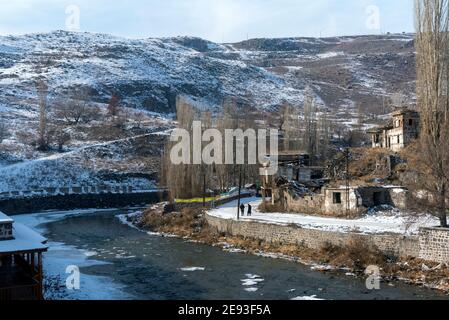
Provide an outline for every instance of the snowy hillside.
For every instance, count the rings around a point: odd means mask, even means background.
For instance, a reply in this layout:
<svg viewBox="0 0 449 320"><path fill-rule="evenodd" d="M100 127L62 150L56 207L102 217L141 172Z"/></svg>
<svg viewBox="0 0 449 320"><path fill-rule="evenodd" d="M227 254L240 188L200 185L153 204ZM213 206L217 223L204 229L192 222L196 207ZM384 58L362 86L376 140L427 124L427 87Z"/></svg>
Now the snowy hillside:
<svg viewBox="0 0 449 320"><path fill-rule="evenodd" d="M112 186L118 185L123 186L130 186L138 190L147 190L156 188L160 169L160 159L162 155L162 147L166 138L165 135L156 133L138 136L104 143L100 143L79 148L70 152L57 154L37 159L0 167L0 193L14 191L33 191L45 188L74 187L80 186L85 187Z"/></svg>
<svg viewBox="0 0 449 320"><path fill-rule="evenodd" d="M175 96L180 93L186 94L212 105L218 105L224 96L243 96L253 94L257 106L269 108L280 104L284 100L299 102L302 98L303 91L289 87L283 79L263 69L241 61L216 58L192 48L190 38L130 40L106 35L85 33L71 33L59 31L47 34L35 34L16 37L0 37L0 83L1 101L11 104L23 103L23 99L33 96L33 81L39 77L45 78L50 88L50 92L55 94L62 93L74 95L78 87L88 87L94 90L94 99L98 102L107 102L113 93L119 94L127 106L160 112L173 112L175 108ZM223 46L199 41L207 52L225 50Z"/></svg>
<svg viewBox="0 0 449 320"><path fill-rule="evenodd" d="M331 111L330 121L347 127L356 125L360 110L366 115L364 129L374 125L385 111L385 103L393 95L401 91L410 103L414 99L415 71L413 35L364 36L318 39L309 38L255 39L233 44L218 44L197 38L180 37L176 38L131 40L107 35L58 31L52 33L0 37L0 119L10 134L0 142L0 192L46 187L104 183L124 183L140 188L153 186L156 182L164 140L156 140L151 152L137 142L136 137L164 131L173 127L172 119L177 95L187 96L201 106L218 110L224 97L237 97L244 103L262 111L274 110L286 101L301 109L305 93L311 93L317 102ZM39 152L33 144L37 136L38 122L37 97L35 81L43 78L49 87L50 113L57 99L77 100L82 92L89 92L88 100L96 107L96 118L88 123L69 124L60 117L53 125L61 126L71 138L64 147L62 153L54 148L48 152ZM118 126L107 118L107 105L113 95L119 95L121 107L128 118L124 126Z"/></svg>
<svg viewBox="0 0 449 320"><path fill-rule="evenodd" d="M133 40L100 34L59 32L18 36L0 37L0 102L27 107L34 96L32 81L41 76L48 81L52 93L76 94L75 88L88 87L94 90L93 99L101 103L106 103L113 93L118 93L126 104L131 107L166 113L175 111L175 98L177 94L189 95L208 105L217 106L225 96L238 96L251 102L258 108L273 108L286 101L300 106L306 88L310 87L316 95L318 100L335 109L360 102L374 104L396 92L413 93L414 77L414 52L412 35L395 35L317 39L311 38L256 39L234 44L217 44L196 38L173 38Z"/></svg>

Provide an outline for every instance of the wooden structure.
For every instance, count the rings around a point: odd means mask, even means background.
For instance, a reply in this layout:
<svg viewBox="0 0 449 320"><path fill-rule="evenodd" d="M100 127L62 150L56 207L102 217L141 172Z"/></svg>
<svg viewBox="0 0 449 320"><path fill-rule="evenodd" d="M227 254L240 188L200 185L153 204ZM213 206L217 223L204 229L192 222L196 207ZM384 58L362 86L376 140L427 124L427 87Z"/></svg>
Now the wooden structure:
<svg viewBox="0 0 449 320"><path fill-rule="evenodd" d="M25 226L14 222L14 220L0 212L0 224L3 230L6 230L0 238L0 301L21 300L43 300L43 266L42 255L48 248L45 244L47 240L37 233Z"/></svg>

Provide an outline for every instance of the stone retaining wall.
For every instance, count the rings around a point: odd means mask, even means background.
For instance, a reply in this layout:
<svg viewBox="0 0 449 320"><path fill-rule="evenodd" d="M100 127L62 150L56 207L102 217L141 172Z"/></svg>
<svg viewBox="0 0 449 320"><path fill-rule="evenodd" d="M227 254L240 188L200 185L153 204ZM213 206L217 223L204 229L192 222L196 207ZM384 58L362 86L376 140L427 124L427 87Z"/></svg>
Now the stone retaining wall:
<svg viewBox="0 0 449 320"><path fill-rule="evenodd" d="M63 210L86 209L96 208L98 209L117 208L131 206L147 205L167 200L168 196L167 192L150 192L132 193L128 194L124 193L83 194L71 194L51 196L41 197L23 198L4 200L0 200L0 210L9 215L18 214L22 214L38 212L48 210Z"/></svg>
<svg viewBox="0 0 449 320"><path fill-rule="evenodd" d="M420 230L419 245L420 249L420 253L419 257L424 260L433 261L444 263L449 263L449 229L437 228L423 228Z"/></svg>
<svg viewBox="0 0 449 320"><path fill-rule="evenodd" d="M206 218L210 226L214 227L220 232L236 236L241 236L253 239L257 239L272 243L301 245L309 248L318 250L329 244L340 246L347 246L354 238L358 238L367 243L374 245L385 254L397 257L418 257L420 252L419 241L418 237L406 237L394 234L376 235L368 235L352 233L344 233L324 231L320 230L304 229L293 225L289 226L250 221L243 221L227 220L207 215Z"/></svg>

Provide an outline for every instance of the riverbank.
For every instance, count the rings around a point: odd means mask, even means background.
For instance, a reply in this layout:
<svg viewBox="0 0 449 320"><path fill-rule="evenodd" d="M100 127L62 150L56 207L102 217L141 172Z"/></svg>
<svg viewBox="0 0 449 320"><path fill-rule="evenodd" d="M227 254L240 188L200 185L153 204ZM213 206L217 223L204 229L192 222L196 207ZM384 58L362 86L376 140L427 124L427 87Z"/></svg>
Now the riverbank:
<svg viewBox="0 0 449 320"><path fill-rule="evenodd" d="M50 299L79 300L117 299L134 300L298 300L318 299L331 300L448 300L448 296L441 292L407 284L403 282L381 284L381 290L368 290L363 277L345 276L350 271L330 272L317 272L312 270L326 270L326 266L307 266L298 259L273 253L246 254L228 243L223 243L216 247L201 243L197 240L145 231L129 223L125 218L142 216L143 208L105 210L80 210L61 212L46 212L15 216L21 222L38 231L48 239L49 251L44 257L44 268L48 284L46 297ZM66 290L67 266L78 266L81 273L79 290Z"/></svg>
<svg viewBox="0 0 449 320"><path fill-rule="evenodd" d="M165 213L163 204L153 206L144 212L127 218L128 222L142 229L158 233L162 235L173 235L214 246L221 247L223 250L245 254L251 254L273 258L294 261L309 266L312 270L325 272L338 271L352 277L366 277L365 271L368 266L376 265L380 268L383 281L390 284L400 281L449 293L449 266L445 264L434 263L415 258L397 258L384 254L375 246L367 243L356 237L350 240L348 244L343 246L333 245L324 245L319 249L313 249L297 244L285 244L248 238L232 235L227 232L220 232L207 222L205 212L193 209L185 209L180 212Z"/></svg>

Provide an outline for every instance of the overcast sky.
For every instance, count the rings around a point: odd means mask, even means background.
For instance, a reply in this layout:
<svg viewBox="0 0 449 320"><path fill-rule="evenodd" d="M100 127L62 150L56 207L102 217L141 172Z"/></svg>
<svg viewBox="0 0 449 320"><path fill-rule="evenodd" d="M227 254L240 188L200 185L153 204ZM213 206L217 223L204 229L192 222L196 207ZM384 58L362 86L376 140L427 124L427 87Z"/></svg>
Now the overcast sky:
<svg viewBox="0 0 449 320"><path fill-rule="evenodd" d="M107 33L132 38L161 37L181 36L185 35L201 37L216 42L234 42L257 37L330 36L366 34L378 34L384 32L413 32L413 0L192 0L0 0L0 35L44 32L62 29Z"/></svg>

